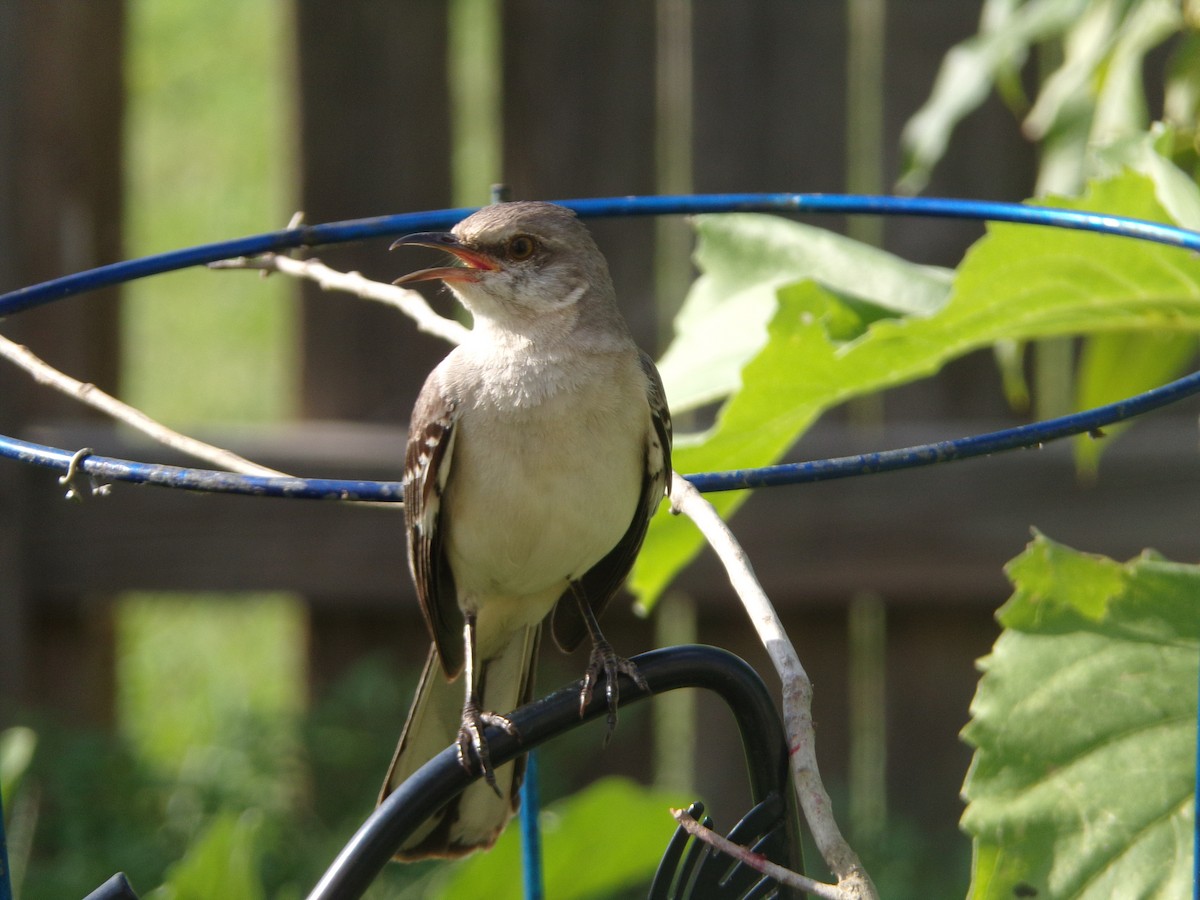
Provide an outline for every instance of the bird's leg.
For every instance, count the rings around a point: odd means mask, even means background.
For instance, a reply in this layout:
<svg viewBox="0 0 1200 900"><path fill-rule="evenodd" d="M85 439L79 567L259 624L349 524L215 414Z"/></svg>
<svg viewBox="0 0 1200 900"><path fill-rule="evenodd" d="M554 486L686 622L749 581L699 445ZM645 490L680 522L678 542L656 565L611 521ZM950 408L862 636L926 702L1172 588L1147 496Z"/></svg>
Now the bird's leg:
<svg viewBox="0 0 1200 900"><path fill-rule="evenodd" d="M605 695L608 709L607 726L604 742L606 746L616 726L619 697L618 675L624 674L631 678L642 690L649 692L650 688L637 666L632 661L617 654L602 633L595 615L585 597L573 581L571 586L592 642L592 647L580 697L580 716L591 699L599 676L603 673L605 681Z"/></svg>
<svg viewBox="0 0 1200 900"><path fill-rule="evenodd" d="M476 688L475 666L476 658L476 617L474 613L466 613L464 629L465 666L464 678L466 690L461 723L457 738L458 760L466 771L472 771L470 751L473 747L480 764L481 774L498 796L502 796L496 781L488 747L483 732L486 725L496 725L515 737L519 736L516 728L510 720L504 716L487 711L481 710Z"/></svg>

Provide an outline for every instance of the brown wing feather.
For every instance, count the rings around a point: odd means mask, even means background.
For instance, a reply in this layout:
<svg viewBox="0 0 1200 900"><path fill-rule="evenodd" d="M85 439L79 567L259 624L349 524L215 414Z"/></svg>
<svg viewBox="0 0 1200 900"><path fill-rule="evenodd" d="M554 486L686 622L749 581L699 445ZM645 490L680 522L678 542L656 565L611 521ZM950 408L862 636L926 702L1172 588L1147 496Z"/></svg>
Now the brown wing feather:
<svg viewBox="0 0 1200 900"><path fill-rule="evenodd" d="M642 483L641 499L629 527L617 545L556 602L553 617L553 635L556 643L565 653L574 650L587 633L587 627L579 610L577 597L583 597L598 618L629 572L644 540L650 521L665 495L670 493L672 424L660 375L650 357L642 351L639 360L647 378L647 398L652 426L645 448L645 470Z"/></svg>
<svg viewBox="0 0 1200 900"><path fill-rule="evenodd" d="M451 571L442 549L444 521L441 499L452 461L456 412L455 405L443 396L435 373L425 384L414 408L405 458L405 482L404 493L409 562L423 616L447 677L456 677L463 667L464 651L462 642L463 620Z"/></svg>

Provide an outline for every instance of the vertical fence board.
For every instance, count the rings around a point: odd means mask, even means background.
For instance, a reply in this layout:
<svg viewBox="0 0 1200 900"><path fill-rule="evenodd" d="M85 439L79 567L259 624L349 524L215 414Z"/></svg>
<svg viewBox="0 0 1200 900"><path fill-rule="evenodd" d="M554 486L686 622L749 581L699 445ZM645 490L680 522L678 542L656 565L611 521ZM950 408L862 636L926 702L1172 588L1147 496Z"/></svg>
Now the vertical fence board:
<svg viewBox="0 0 1200 900"><path fill-rule="evenodd" d="M508 0L503 7L504 138L503 149L504 180L512 187L514 199L545 199L649 193L655 190L654 113L654 4L643 0L606 0L582 4L553 4L531 0ZM589 225L610 263L621 307L640 345L653 350L657 337L653 274L654 224L647 220L590 221Z"/></svg>
<svg viewBox="0 0 1200 900"><path fill-rule="evenodd" d="M695 110L695 183L697 191L841 191L844 166L844 5L840 3L801 3L773 0L698 0L694 8Z"/></svg>
<svg viewBox="0 0 1200 900"><path fill-rule="evenodd" d="M311 223L449 206L451 198L450 131L446 77L446 4L432 0L349 4L335 0L299 0L296 4L299 89L301 207ZM405 422L425 375L447 351L443 342L417 333L412 324L393 310L322 292L313 285L303 286L302 365L302 408L307 418ZM405 615L416 624L417 608L397 603L390 627L364 628L357 608L310 597L309 659L310 681L316 691L329 684L355 655L346 648L357 647L360 655L388 645L415 659L423 659L425 639L418 628L402 628ZM334 266L388 281L419 261L418 254L388 256L386 241L374 241L358 246L321 249L321 257ZM396 555L404 554L400 517L394 519ZM396 444L394 478L399 478L404 446ZM397 598L409 592L397 584Z"/></svg>
<svg viewBox="0 0 1200 900"><path fill-rule="evenodd" d="M0 180L5 186L0 209L0 289L7 290L120 259L124 4L119 0L82 4L67 0L24 0L5 4L0 30L0 115ZM80 722L111 722L113 689L111 608L106 601L77 603L70 597L52 614L45 596L38 595L25 574L23 481L33 473L9 464L0 475L0 511L6 518L0 580L0 622L6 654L0 681L0 711L39 701ZM111 390L116 387L118 360L116 292L108 290L83 299L27 312L4 325L5 336L30 344L64 370ZM19 433L33 415L80 414L77 404L31 383L26 376L8 369L0 393L0 425L6 433ZM54 646L81 648L75 639L84 633L99 643L87 652L68 652L47 657L42 651Z"/></svg>
<svg viewBox="0 0 1200 900"><path fill-rule="evenodd" d="M311 223L449 206L450 198L450 149L446 73L446 4L424 0L389 3L344 3L337 0L303 0L296 5L299 74L300 205ZM302 408L308 417L379 421L405 421L424 375L446 351L435 339L417 335L413 326L393 310L320 292L314 285L303 286ZM372 241L359 246L320 249L321 256L332 264L390 282L414 258L388 255L386 241Z"/></svg>

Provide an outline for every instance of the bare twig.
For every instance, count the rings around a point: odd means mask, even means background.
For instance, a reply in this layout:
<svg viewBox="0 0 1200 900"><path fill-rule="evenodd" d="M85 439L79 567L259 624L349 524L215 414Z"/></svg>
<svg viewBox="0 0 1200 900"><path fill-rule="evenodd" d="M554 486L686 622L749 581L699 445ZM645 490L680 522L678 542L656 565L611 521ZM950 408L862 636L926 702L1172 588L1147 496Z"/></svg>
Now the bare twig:
<svg viewBox="0 0 1200 900"><path fill-rule="evenodd" d="M252 462L231 452L179 433L163 425L139 410L113 397L92 384L81 382L57 370L23 346L0 335L0 355L31 374L37 382L55 389L147 435L160 443L225 470L242 474L272 477L287 474Z"/></svg>
<svg viewBox="0 0 1200 900"><path fill-rule="evenodd" d="M468 328L456 321L436 313L419 292L371 280L356 272L346 273L333 269L316 259L299 260L285 255L270 253L259 256L235 258L209 264L212 269L245 269L280 273L312 281L325 290L338 290L392 306L411 318L419 329L456 344L462 342L469 332Z"/></svg>
<svg viewBox="0 0 1200 900"><path fill-rule="evenodd" d="M784 885L802 890L825 900L845 900L846 895L840 887L817 881L772 862L764 856L738 844L696 821L686 810L670 809L671 814L682 828L690 834L757 871Z"/></svg>
<svg viewBox="0 0 1200 900"><path fill-rule="evenodd" d="M732 586L742 601L781 679L785 728L789 737L791 769L798 799L822 857L836 876L841 897L877 898L876 891L860 861L843 837L832 814L832 804L819 775L815 750L815 734L811 712L812 689L810 681L768 598L762 588L745 553L716 511L688 481L674 472L671 490L672 512L685 514L697 525L724 565Z"/></svg>

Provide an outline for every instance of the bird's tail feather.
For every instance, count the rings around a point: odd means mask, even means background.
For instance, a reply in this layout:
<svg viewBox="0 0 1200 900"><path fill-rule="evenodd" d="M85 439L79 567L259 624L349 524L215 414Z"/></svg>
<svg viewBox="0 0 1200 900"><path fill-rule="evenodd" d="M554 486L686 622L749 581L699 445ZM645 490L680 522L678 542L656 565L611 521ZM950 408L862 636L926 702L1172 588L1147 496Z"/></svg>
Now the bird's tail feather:
<svg viewBox="0 0 1200 900"><path fill-rule="evenodd" d="M524 771L524 756L497 769L495 774L500 796L483 780L476 781L413 834L399 850L395 858L406 862L431 857L457 857L492 845L519 806L518 794ZM455 741L460 727L465 688L460 681L446 681L435 649L431 647L410 712L379 798L380 802L420 767ZM520 630L499 654L477 663L479 703L482 710L504 714L533 699L534 670L541 627L536 625Z"/></svg>

